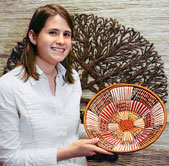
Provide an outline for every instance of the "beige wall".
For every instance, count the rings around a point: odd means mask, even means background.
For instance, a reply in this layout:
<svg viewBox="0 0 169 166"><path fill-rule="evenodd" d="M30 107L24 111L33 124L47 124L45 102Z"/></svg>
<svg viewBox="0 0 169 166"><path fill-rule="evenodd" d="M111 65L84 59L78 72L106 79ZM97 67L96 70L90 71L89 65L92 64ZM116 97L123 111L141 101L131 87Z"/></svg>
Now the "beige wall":
<svg viewBox="0 0 169 166"><path fill-rule="evenodd" d="M25 34L28 24L29 20L33 13L36 7L49 3L57 3L67 8L70 13L92 13L100 16L109 18L110 17L119 21L119 23L129 27L133 27L137 31L138 31L148 40L152 43L154 43L155 48L161 56L164 64L165 73L169 79L169 0L103 0L55 0L51 1L47 0L10 0L0 0L0 54L4 54L8 55L4 57L2 55L0 58L0 77L2 74L2 70L6 62L7 56L10 56L11 49L15 46L17 41L21 41ZM169 96L168 98L168 102L166 105L167 109L169 109Z"/></svg>

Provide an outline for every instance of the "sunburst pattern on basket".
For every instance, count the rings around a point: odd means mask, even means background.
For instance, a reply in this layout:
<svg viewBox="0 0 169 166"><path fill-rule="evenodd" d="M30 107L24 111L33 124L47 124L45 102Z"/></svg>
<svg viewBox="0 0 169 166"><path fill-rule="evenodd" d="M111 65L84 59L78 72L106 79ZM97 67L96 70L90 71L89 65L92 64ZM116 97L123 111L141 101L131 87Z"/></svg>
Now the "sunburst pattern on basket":
<svg viewBox="0 0 169 166"><path fill-rule="evenodd" d="M166 110L160 98L154 93L148 89L141 86L130 84L116 84L104 89L95 96L91 100L87 106L85 113L84 120L85 128L90 138L98 137L100 140L98 145L110 151L119 152L130 152L142 149L153 143L161 134L165 127L166 123Z"/></svg>

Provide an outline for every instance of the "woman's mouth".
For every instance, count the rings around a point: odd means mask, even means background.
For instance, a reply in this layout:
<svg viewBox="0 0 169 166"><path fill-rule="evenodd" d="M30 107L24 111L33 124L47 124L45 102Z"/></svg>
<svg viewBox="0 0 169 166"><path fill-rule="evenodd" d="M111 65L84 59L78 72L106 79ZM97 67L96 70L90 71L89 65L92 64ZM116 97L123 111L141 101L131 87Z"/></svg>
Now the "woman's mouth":
<svg viewBox="0 0 169 166"><path fill-rule="evenodd" d="M61 48L58 48L52 47L52 50L55 51L60 52L64 52L65 49Z"/></svg>

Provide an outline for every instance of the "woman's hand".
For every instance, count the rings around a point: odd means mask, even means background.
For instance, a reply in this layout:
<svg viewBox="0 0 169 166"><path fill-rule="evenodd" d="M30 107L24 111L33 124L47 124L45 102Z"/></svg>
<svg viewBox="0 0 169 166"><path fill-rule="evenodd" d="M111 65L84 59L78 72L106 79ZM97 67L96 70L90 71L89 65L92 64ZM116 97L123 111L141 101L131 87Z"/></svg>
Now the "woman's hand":
<svg viewBox="0 0 169 166"><path fill-rule="evenodd" d="M92 156L98 153L100 154L113 155L113 153L107 151L97 146L97 144L99 140L99 139L95 138L97 139L84 139L76 141L69 146L65 148L61 149L59 149L57 155L57 159L58 161L65 160L70 158L86 156Z"/></svg>

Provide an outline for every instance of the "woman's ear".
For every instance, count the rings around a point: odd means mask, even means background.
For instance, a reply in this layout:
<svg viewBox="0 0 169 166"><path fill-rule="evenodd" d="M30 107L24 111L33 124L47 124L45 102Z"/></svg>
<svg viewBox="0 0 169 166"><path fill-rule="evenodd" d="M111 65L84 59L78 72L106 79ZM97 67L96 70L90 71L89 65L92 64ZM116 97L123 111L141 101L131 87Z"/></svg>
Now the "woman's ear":
<svg viewBox="0 0 169 166"><path fill-rule="evenodd" d="M32 29L31 29L28 34L29 38L29 39L33 45L36 45L36 35Z"/></svg>

